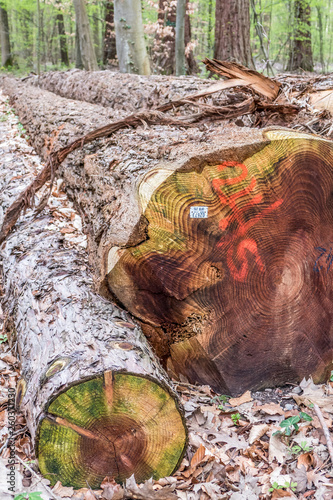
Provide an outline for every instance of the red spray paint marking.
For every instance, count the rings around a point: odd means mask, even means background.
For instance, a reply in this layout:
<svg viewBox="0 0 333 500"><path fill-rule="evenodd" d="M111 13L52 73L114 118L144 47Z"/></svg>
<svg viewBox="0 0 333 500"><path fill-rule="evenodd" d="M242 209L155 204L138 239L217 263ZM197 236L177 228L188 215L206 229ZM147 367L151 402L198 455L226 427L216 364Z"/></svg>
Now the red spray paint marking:
<svg viewBox="0 0 333 500"><path fill-rule="evenodd" d="M229 185L233 185L243 181L248 177L248 170L246 165L233 161L227 161L217 167L222 170L228 167L238 167L242 170L239 176L227 179L214 179L212 184L218 195L222 204L231 206L232 214L221 220L219 224L220 229L224 231L233 220L237 221L238 226L235 232L230 236L221 240L218 245L220 247L230 244L227 250L227 264L231 273L235 280L245 282L249 269L249 265L247 253L252 254L258 267L261 272L265 272L265 266L259 253L257 244L255 240L251 238L244 238L248 230L258 222L268 213L276 209L282 204L283 200L281 199L273 203L246 223L243 219L244 213L250 208L262 202L262 194L253 195L249 201L240 207L236 204L236 200L245 196L250 196L254 189L257 183L256 179L252 178L248 186L235 193L228 196L222 192L221 186ZM234 261L234 252L240 265L238 268Z"/></svg>

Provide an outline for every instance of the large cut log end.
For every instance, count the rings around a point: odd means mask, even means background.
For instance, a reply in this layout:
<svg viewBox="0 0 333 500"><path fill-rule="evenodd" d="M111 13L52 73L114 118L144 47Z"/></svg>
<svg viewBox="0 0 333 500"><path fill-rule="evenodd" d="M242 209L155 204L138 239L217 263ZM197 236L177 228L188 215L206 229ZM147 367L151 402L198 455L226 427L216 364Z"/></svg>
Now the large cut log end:
<svg viewBox="0 0 333 500"><path fill-rule="evenodd" d="M108 256L108 284L113 293L132 313L157 330L157 342L162 330L166 339L164 357L169 357L169 366L173 373L181 373L192 382L209 384L217 391L236 394L248 389L256 389L298 381L311 374L317 381L323 380L332 369L333 347L333 281L333 147L332 142L317 137L285 130L264 131L261 147L254 152L249 149L241 151L236 142L232 153L221 151L219 162L203 161L200 168L183 168L166 171L157 168L143 179L138 190L143 215L147 222L147 238L138 245L111 249Z"/></svg>
<svg viewBox="0 0 333 500"><path fill-rule="evenodd" d="M122 482L133 474L137 482L141 482L152 477L156 479L171 475L178 466L186 447L186 433L183 421L174 398L167 389L144 377L119 372L113 373L109 371L100 376L80 383L71 387L57 397L48 407L39 429L37 450L40 470L44 476L50 480L53 486L59 479L63 484L77 488L89 486L96 489L106 476L114 477L117 482Z"/></svg>

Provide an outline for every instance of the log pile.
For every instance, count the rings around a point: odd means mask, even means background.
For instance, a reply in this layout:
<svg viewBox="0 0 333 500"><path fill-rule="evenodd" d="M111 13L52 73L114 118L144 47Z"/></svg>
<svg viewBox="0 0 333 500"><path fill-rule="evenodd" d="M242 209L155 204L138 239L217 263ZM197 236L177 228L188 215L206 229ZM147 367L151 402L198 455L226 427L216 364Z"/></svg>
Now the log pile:
<svg viewBox="0 0 333 500"><path fill-rule="evenodd" d="M104 292L115 298L142 322L144 332L171 373L184 375L192 382L210 384L216 391L237 394L249 388L253 389L296 381L311 373L317 381L325 379L331 368L332 350L330 258L331 227L332 145L329 141L291 131L262 131L214 123L192 126L186 130L173 123L156 124L165 116L140 115L124 119L122 123L143 123L134 129L115 131L110 138L87 145L86 136L74 143L84 148L71 153L59 169L67 191L82 213L89 240L90 258L100 282L106 276ZM87 131L86 119L91 119L92 105L71 101L24 84L17 90L7 79L3 84L40 155L48 153L44 145L51 143L55 149ZM95 126L102 124L109 109L94 106ZM71 108L77 117L72 124L67 110ZM107 126L99 130L106 133L117 129Z"/></svg>
<svg viewBox="0 0 333 500"><path fill-rule="evenodd" d="M36 452L41 472L53 485L59 480L64 484L76 488L87 487L98 488L104 477L109 476L120 482L134 474L138 483L151 477L169 476L178 466L186 448L186 430L177 395L139 328L124 311L94 293L86 253L64 245L63 234L54 230L52 214L59 202L60 193L38 217L31 211L20 220L15 232L9 236L2 248L3 282L6 300L6 308L14 323L20 356L22 377L17 388L16 404L20 406L26 417L32 439L36 444ZM5 210L32 176L23 161L7 154L7 162L2 166L0 178L1 206Z"/></svg>

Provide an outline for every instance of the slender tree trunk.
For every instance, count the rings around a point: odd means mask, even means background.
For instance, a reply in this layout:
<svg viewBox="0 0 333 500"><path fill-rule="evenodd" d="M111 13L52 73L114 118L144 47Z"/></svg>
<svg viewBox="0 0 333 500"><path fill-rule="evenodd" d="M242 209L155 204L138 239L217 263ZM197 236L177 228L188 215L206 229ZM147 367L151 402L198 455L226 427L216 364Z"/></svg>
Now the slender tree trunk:
<svg viewBox="0 0 333 500"><path fill-rule="evenodd" d="M194 57L193 51L190 45L192 40L191 31L191 22L189 12L189 0L187 0L186 4L185 25L185 56L189 74L194 74L198 72L198 66Z"/></svg>
<svg viewBox="0 0 333 500"><path fill-rule="evenodd" d="M319 41L320 61L323 74L325 71L324 53L323 50L324 46L323 39L323 26L322 13L322 9L318 4L317 7L318 25L319 37Z"/></svg>
<svg viewBox="0 0 333 500"><path fill-rule="evenodd" d="M113 0L108 0L106 5L105 26L104 44L103 51L103 64L107 65L109 61L115 60L116 56L116 42L114 24L114 4Z"/></svg>
<svg viewBox="0 0 333 500"><path fill-rule="evenodd" d="M60 52L61 59L61 63L67 66L69 66L68 50L66 36L65 32L64 19L62 12L58 12L57 17L56 17L59 36Z"/></svg>
<svg viewBox="0 0 333 500"><path fill-rule="evenodd" d="M93 45L90 29L89 22L86 10L85 1L83 0L73 0L75 10L76 22L80 50L82 62L85 70L94 71L98 69L96 57Z"/></svg>
<svg viewBox="0 0 333 500"><path fill-rule="evenodd" d="M156 34L153 53L153 57L156 65L159 72L169 75L174 73L175 63L175 38L176 16L176 3L169 0L159 0L158 21L158 29Z"/></svg>
<svg viewBox="0 0 333 500"><path fill-rule="evenodd" d="M37 57L37 71L38 77L40 74L40 66L41 60L40 62L41 56L41 29L41 21L40 4L40 0L37 0L37 45L36 49Z"/></svg>
<svg viewBox="0 0 333 500"><path fill-rule="evenodd" d="M249 67L253 66L251 54L250 31L249 0L216 0L215 33L215 37L214 58L226 61L235 61Z"/></svg>
<svg viewBox="0 0 333 500"><path fill-rule="evenodd" d="M11 52L10 41L9 28L8 17L6 9L0 6L0 19L1 41L1 63L2 67L7 67L12 65L13 63Z"/></svg>
<svg viewBox="0 0 333 500"><path fill-rule="evenodd" d="M83 63L81 54L79 36L78 27L76 24L75 33L75 67L78 69L83 69Z"/></svg>
<svg viewBox="0 0 333 500"><path fill-rule="evenodd" d="M208 9L208 26L207 41L208 53L211 54L212 44L212 25L213 5L213 0L209 0Z"/></svg>
<svg viewBox="0 0 333 500"><path fill-rule="evenodd" d="M184 75L186 71L185 66L185 26L186 4L186 0L177 0L176 25L176 39L175 43L176 49L176 76Z"/></svg>
<svg viewBox="0 0 333 500"><path fill-rule="evenodd" d="M307 71L313 71L313 60L311 38L311 8L308 0L295 0L294 5L294 24L295 28L293 37L291 41L291 45L287 70L290 71L296 71L301 69Z"/></svg>
<svg viewBox="0 0 333 500"><path fill-rule="evenodd" d="M143 28L141 8L141 0L114 0L114 13L116 37L116 45L120 71L124 73L136 73L146 75L150 75L150 66L145 43Z"/></svg>

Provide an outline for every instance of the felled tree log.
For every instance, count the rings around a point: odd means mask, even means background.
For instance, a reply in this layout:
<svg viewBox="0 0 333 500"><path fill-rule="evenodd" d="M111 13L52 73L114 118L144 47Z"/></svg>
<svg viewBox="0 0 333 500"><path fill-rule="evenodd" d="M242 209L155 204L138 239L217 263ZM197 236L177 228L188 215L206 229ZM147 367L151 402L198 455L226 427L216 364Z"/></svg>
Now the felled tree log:
<svg viewBox="0 0 333 500"><path fill-rule="evenodd" d="M191 381L209 384L218 391L236 394L250 388L254 389L296 381L311 374L318 382L326 377L332 367L331 284L330 280L332 227L331 197L332 175L332 143L313 136L287 131L266 131L233 128L214 124L205 130L194 128L180 133L172 127L153 127L115 133L107 145L100 142L92 150L73 154L61 170L68 191L84 213L90 237L90 252L101 277L106 276L109 289L128 310L142 321L145 333L171 371L185 375ZM63 123L69 101L52 96L52 104L43 101L43 92L26 87L13 101L37 148L50 135L56 123ZM84 122L85 106L76 102L77 126ZM59 136L69 130L67 121Z"/></svg>
<svg viewBox="0 0 333 500"><path fill-rule="evenodd" d="M92 279L86 261L86 254L75 249L64 247L61 234L52 230L52 215L47 209L43 216L26 215L2 248L3 273L7 312L13 319L20 354L22 378L17 389L17 403L25 414L42 474L54 484L59 480L66 486L97 488L106 475L122 481L134 474L138 483L151 477L169 476L177 467L186 448L186 429L178 399L166 375L153 354L140 329L125 312L92 292ZM4 210L27 182L29 177L24 162L9 152L2 167L0 178L1 205Z"/></svg>
<svg viewBox="0 0 333 500"><path fill-rule="evenodd" d="M40 77L30 76L26 81L31 84L70 99L88 102L124 111L128 114L132 113L139 109L147 109L180 98L187 94L204 90L212 85L212 80L206 80L195 77L172 77L157 75L146 76L108 71L102 71L88 72L75 69L64 72L58 71L43 73Z"/></svg>

